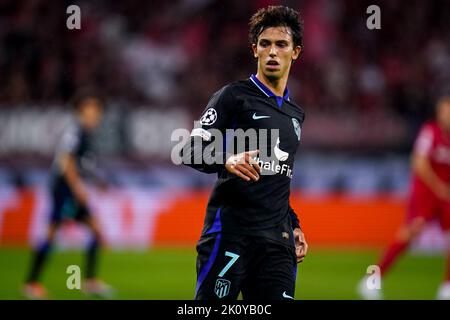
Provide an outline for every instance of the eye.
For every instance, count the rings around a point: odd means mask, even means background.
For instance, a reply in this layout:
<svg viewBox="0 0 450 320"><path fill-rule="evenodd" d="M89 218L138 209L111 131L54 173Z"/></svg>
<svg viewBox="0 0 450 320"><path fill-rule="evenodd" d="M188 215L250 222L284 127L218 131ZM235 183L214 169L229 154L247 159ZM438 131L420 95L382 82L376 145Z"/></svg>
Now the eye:
<svg viewBox="0 0 450 320"><path fill-rule="evenodd" d="M261 40L259 43L260 46L263 47L267 47L269 44L269 42L265 40Z"/></svg>

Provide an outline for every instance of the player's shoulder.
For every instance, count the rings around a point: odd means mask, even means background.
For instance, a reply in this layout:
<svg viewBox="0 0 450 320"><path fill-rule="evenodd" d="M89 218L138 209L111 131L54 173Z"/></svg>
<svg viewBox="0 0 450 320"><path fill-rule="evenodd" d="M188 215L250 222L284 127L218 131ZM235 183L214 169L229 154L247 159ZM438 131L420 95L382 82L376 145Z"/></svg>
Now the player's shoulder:
<svg viewBox="0 0 450 320"><path fill-rule="evenodd" d="M252 83L249 79L242 79L229 83L220 89L219 91L220 93L233 95L236 99L237 98L244 96L253 95L258 95L259 91L258 90Z"/></svg>
<svg viewBox="0 0 450 320"><path fill-rule="evenodd" d="M234 82L232 83L226 84L216 91L215 91L213 95L212 94L211 102L216 102L220 100L228 100L233 99L237 96L236 95L238 92L235 87L235 83Z"/></svg>
<svg viewBox="0 0 450 320"><path fill-rule="evenodd" d="M422 124L420 131L421 132L426 132L434 134L435 133L439 132L440 128L436 120L429 120Z"/></svg>
<svg viewBox="0 0 450 320"><path fill-rule="evenodd" d="M60 145L60 149L66 150L70 150L72 149L80 143L82 132L81 126L76 122L70 122L64 127L61 138Z"/></svg>
<svg viewBox="0 0 450 320"><path fill-rule="evenodd" d="M301 120L302 123L305 119L305 112L303 108L298 104L290 98L289 99L286 103L289 107L290 105L290 110L296 114Z"/></svg>
<svg viewBox="0 0 450 320"><path fill-rule="evenodd" d="M81 135L82 131L82 129L78 122L74 121L71 121L65 125L62 132L63 133L62 135L63 137L67 136L71 136L78 137Z"/></svg>
<svg viewBox="0 0 450 320"><path fill-rule="evenodd" d="M423 145L430 146L436 141L440 140L442 135L441 132L440 126L438 125L437 121L433 120L431 120L422 124L422 125L417 136L416 141L417 145L419 146Z"/></svg>
<svg viewBox="0 0 450 320"><path fill-rule="evenodd" d="M249 85L249 80L239 80L227 84L222 87L214 93L211 102L216 104L218 101L227 102L235 102L241 100L247 96L253 94L252 90L254 90L250 84Z"/></svg>

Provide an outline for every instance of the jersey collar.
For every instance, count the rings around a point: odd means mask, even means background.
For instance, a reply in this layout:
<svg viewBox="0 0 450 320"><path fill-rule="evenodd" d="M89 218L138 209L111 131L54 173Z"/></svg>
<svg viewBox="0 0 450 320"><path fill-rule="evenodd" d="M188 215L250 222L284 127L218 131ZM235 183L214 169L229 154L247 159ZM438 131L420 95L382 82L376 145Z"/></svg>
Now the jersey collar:
<svg viewBox="0 0 450 320"><path fill-rule="evenodd" d="M289 91L287 87L285 88L284 93L282 97L276 95L265 85L253 74L252 74L250 78L251 81L268 97L275 97L277 102L278 106L281 107L283 100L290 101L289 96Z"/></svg>

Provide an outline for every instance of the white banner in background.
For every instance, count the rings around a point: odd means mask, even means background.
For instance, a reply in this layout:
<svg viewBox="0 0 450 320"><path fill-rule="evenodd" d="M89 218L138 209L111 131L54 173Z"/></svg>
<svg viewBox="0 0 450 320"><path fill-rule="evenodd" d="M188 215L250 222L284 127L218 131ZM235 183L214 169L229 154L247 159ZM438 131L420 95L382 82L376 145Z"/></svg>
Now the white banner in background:
<svg viewBox="0 0 450 320"><path fill-rule="evenodd" d="M172 147L171 140L171 133L178 128L192 128L190 118L184 108L168 109L163 111L143 107L133 109L125 113L117 110L108 110L104 117L103 124L99 130L98 146L105 149L111 154L120 153L124 147L128 148L137 155L161 159L169 159ZM30 107L4 111L0 111L0 157L11 154L38 154L52 157L64 129L73 119L73 114L62 108L34 109ZM125 140L121 138L119 132L124 127ZM129 145L123 146L123 141L127 141Z"/></svg>

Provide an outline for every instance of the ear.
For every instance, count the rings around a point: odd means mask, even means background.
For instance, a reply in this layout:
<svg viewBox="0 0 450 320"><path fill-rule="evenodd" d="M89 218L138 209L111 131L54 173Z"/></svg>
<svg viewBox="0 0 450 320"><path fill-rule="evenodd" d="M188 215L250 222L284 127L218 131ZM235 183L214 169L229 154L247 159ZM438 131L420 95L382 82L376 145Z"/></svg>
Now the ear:
<svg viewBox="0 0 450 320"><path fill-rule="evenodd" d="M254 58L258 58L257 51L257 46L256 44L252 44L252 49Z"/></svg>
<svg viewBox="0 0 450 320"><path fill-rule="evenodd" d="M297 60L302 50L303 49L299 46L296 46L293 51L292 56L292 60Z"/></svg>

